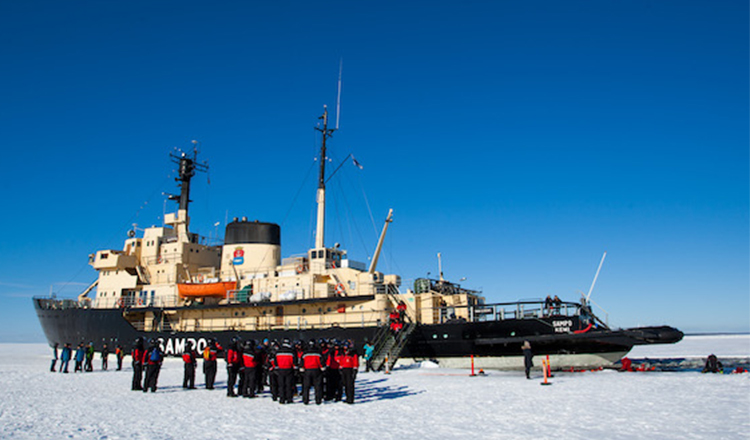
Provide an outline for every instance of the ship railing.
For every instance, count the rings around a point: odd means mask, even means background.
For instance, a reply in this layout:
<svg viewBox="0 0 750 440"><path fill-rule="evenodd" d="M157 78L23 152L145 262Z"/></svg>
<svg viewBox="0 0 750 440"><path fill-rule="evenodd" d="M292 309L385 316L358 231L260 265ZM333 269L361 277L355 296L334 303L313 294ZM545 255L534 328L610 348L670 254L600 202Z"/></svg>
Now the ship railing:
<svg viewBox="0 0 750 440"><path fill-rule="evenodd" d="M474 305L443 306L431 310L438 310L439 322L444 323L464 320L469 322L500 321L511 319L539 319L549 317L568 317L581 315L580 304L571 302L561 302L550 307L542 300L537 301L523 301L508 303L478 304Z"/></svg>
<svg viewBox="0 0 750 440"><path fill-rule="evenodd" d="M198 326L194 322L170 323L173 330L180 332L207 331L261 331L284 330L294 330L301 331L340 328L346 329L380 327L382 326L382 320L366 320L363 318L357 321L322 323L316 323L314 319L309 319L309 317L296 317L289 319L285 319L283 323L269 322L261 322L248 324L236 319L226 318L228 319L203 321ZM142 332L144 325L142 321L132 322L133 327Z"/></svg>
<svg viewBox="0 0 750 440"><path fill-rule="evenodd" d="M179 305L178 297L154 297L126 296L120 298L116 303L116 308L162 308L175 307Z"/></svg>
<svg viewBox="0 0 750 440"><path fill-rule="evenodd" d="M442 280L427 278L418 278L413 281L414 291L417 294L431 292L435 292L444 295L451 295L466 294L478 296L482 295L482 289L475 290L462 287L460 284ZM408 285L408 281L404 281L404 285Z"/></svg>
<svg viewBox="0 0 750 440"><path fill-rule="evenodd" d="M52 298L34 297L34 302L35 300L40 308L46 310L58 310L75 309L86 308L83 304L79 303L79 301L71 299L60 299Z"/></svg>

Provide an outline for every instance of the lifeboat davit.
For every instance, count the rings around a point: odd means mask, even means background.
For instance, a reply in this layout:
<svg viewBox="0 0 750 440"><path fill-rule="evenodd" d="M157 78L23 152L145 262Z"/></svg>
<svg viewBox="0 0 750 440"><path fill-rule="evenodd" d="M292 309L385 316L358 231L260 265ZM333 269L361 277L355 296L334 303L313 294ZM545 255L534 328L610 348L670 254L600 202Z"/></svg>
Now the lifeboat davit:
<svg viewBox="0 0 750 440"><path fill-rule="evenodd" d="M226 297L227 292L236 288L236 282L232 281L227 282L192 283L178 283L178 293L181 298L191 298L214 297L218 297L222 298Z"/></svg>

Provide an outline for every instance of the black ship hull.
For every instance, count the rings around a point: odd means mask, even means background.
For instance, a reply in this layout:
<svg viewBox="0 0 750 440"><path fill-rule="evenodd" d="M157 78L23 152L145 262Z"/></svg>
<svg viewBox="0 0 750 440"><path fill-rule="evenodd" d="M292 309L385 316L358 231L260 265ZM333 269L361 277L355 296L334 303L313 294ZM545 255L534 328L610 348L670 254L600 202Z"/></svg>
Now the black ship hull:
<svg viewBox="0 0 750 440"><path fill-rule="evenodd" d="M677 342L683 337L682 332L671 327L649 327L621 330L611 330L605 327L588 324L578 316L551 316L543 318L469 322L459 321L431 325L419 324L410 335L400 358L427 359L437 360L441 365L460 367L469 365L470 356L474 356L482 367L489 368L513 368L518 363L515 358L521 355L521 345L525 340L531 343L535 354L557 356L557 367L601 365L616 361L627 353L634 345ZM97 350L105 343L112 347L120 345L128 351L133 341L139 337L159 339L167 355L180 355L188 343L194 342L200 350L213 338L226 345L235 335L245 340L279 339L302 340L329 338L354 341L359 347L367 340L373 341L382 327L375 326L363 327L293 328L262 331L240 331L234 330L182 332L139 331L126 320L121 309L111 309L51 307L52 301L36 298L34 302L39 320L49 344L92 342ZM509 358L498 363L497 358Z"/></svg>

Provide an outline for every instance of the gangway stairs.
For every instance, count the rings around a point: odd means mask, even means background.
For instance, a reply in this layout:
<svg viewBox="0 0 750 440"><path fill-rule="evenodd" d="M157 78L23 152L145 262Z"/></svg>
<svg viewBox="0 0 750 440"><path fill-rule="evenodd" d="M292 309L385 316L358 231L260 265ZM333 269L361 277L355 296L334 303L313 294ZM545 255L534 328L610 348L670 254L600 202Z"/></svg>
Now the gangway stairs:
<svg viewBox="0 0 750 440"><path fill-rule="evenodd" d="M393 334L387 325L381 328L374 344L372 367L375 371L385 370L390 371L398 360L402 351L405 346L410 334L415 330L416 324L409 322L404 324L403 329L396 334Z"/></svg>
<svg viewBox="0 0 750 440"><path fill-rule="evenodd" d="M391 330L389 325L385 325L379 330L374 343L372 366L375 371L379 371L383 369L390 371L399 358L412 332L416 329L417 325L411 317L412 308L407 305L406 313L402 314L403 322L403 327L399 332L394 334ZM398 293L398 288L394 286L389 286L385 292L390 300L392 304L398 304L400 299Z"/></svg>

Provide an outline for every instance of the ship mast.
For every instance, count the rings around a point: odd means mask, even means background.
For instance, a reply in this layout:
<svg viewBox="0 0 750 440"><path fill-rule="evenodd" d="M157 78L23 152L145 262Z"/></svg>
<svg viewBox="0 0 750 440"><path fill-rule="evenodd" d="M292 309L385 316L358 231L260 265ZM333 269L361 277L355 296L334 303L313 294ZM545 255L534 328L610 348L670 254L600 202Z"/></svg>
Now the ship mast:
<svg viewBox="0 0 750 440"><path fill-rule="evenodd" d="M208 171L208 163L197 163L198 150L197 146L198 142L194 140L192 142L194 146L192 157L183 152L174 152L169 154L173 162L178 164L178 176L175 180L180 188L180 195L168 195L168 198L178 202L178 210L176 218L173 219L173 223L179 236L182 241L189 241L189 237L188 226L189 222L188 211L190 201L190 182L196 171Z"/></svg>
<svg viewBox="0 0 750 440"><path fill-rule="evenodd" d="M331 129L327 128L328 118L327 106L324 106L324 110L323 115L318 119L322 119L322 126L316 127L316 130L320 131L322 135L322 140L320 154L320 161L319 176L317 194L317 221L315 249L324 249L325 219L325 163L327 159L326 154L326 140L331 137L335 129Z"/></svg>

